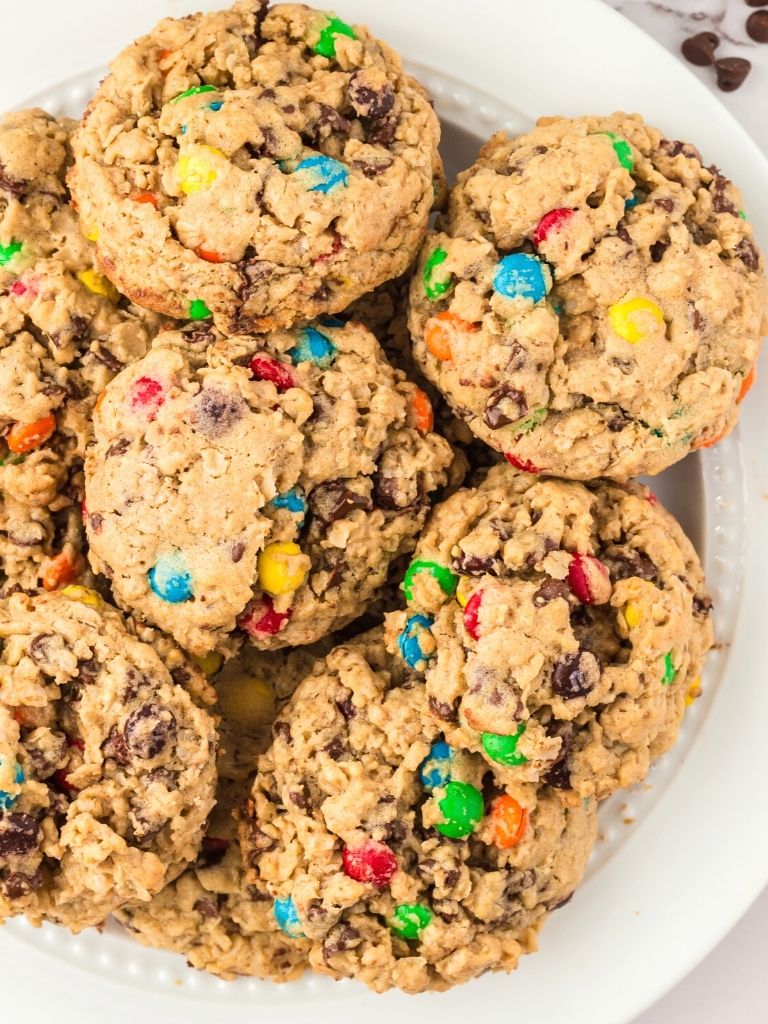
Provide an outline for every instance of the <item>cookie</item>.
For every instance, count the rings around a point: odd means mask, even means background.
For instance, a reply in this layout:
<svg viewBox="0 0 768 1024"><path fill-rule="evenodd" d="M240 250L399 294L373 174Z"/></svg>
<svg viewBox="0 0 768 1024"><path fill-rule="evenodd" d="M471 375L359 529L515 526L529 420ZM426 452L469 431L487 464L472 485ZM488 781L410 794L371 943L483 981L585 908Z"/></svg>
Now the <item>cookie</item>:
<svg viewBox="0 0 768 1024"><path fill-rule="evenodd" d="M335 978L357 978L378 992L394 987L410 992L447 988L490 970L512 970L522 953L535 950L537 930L548 912L569 898L582 875L595 838L596 800L567 803L555 789L500 785L481 757L449 749L428 709L421 679L385 651L380 630L359 640L332 650L322 667L303 681L275 723L271 750L262 757L240 833L253 879L272 893L274 917L289 939L308 942L311 967Z"/></svg>
<svg viewBox="0 0 768 1024"><path fill-rule="evenodd" d="M162 22L120 54L89 106L73 142L77 161L69 179L86 229L97 231L98 259L103 272L137 303L178 318L214 318L220 328L231 333L262 332L341 310L359 296L403 272L413 260L424 237L433 200L442 187L438 122L423 88L404 72L399 56L364 29L303 5L268 5L267 0L243 0L227 10Z"/></svg>
<svg viewBox="0 0 768 1024"><path fill-rule="evenodd" d="M71 161L70 135L75 122L55 119L40 109L32 109L6 115L0 121L0 437L0 570L8 586L55 588L77 580L84 565L79 555L82 543L79 507L82 497L82 460L90 431L90 411L97 394L122 366L146 353L150 331L158 329L159 317L131 306L95 268L95 248L81 233L64 179Z"/></svg>
<svg viewBox="0 0 768 1024"><path fill-rule="evenodd" d="M426 240L412 284L409 319L416 361L475 433L519 469L584 480L605 476L620 480L665 469L693 450L712 445L736 424L739 404L752 383L761 330L767 329L764 263L743 213L739 190L714 167L706 168L693 145L667 139L635 115L615 114L610 117L544 118L532 132L514 139L498 133L483 148L475 164L460 175L439 231Z"/></svg>
<svg viewBox="0 0 768 1024"><path fill-rule="evenodd" d="M410 609L387 616L387 646L424 674L429 707L452 745L484 756L507 780L549 784L579 796L602 797L644 779L652 762L674 744L690 692L697 692L703 659L712 642L711 607L699 559L679 525L645 486L595 481L587 485L519 474L504 465L491 469L481 486L459 491L433 510L402 584Z"/></svg>
<svg viewBox="0 0 768 1024"><path fill-rule="evenodd" d="M75 932L103 921L108 914L129 900L147 900L197 856L205 822L214 800L216 735L212 718L172 677L200 674L177 650L161 658L153 648L130 634L118 612L106 605L96 592L75 585L55 594L31 596L16 593L0 606L0 920L23 913L34 925L46 920L65 925Z"/></svg>
<svg viewBox="0 0 768 1024"><path fill-rule="evenodd" d="M293 331L216 340L204 355L191 354L185 332L164 332L146 358L126 369L107 387L94 419L96 440L86 462L87 529L92 567L109 578L117 601L172 634L185 649L203 655L239 625L256 645L265 649L313 642L362 614L398 556L412 550L427 513L430 494L445 483L452 456L450 445L431 431L431 410L426 396L388 365L374 337L359 323L323 322Z"/></svg>
<svg viewBox="0 0 768 1024"><path fill-rule="evenodd" d="M246 646L240 655L211 676L218 698L217 710L221 713L217 800L203 838L201 852L196 862L148 903L134 903L116 912L117 919L143 944L183 954L192 966L230 979L236 976L255 976L281 982L297 978L307 965L308 942L289 939L280 931L272 913L272 900L263 884L246 882L234 813L247 798L257 758L267 747L277 704L283 703L315 665L319 651L316 646L276 652L260 652ZM215 656L209 667L217 668Z"/></svg>

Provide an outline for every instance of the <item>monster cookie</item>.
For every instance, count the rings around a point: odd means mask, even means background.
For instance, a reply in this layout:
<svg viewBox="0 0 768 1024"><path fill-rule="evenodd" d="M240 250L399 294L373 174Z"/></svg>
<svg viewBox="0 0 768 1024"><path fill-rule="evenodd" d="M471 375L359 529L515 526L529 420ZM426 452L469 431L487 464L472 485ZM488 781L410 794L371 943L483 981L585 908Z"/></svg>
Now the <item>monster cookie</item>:
<svg viewBox="0 0 768 1024"><path fill-rule="evenodd" d="M262 758L240 832L254 883L264 885L273 897L274 918L291 941L310 943L309 960L313 968L336 978L355 977L379 992L395 986L408 992L447 988L490 970L512 970L522 954L536 948L536 932L547 913L568 899L581 878L596 835L596 800L565 802L556 790L525 785L500 786L483 758L449 749L427 707L422 681L385 650L378 630L357 641L333 650L321 667L303 681L275 723L272 749Z"/></svg>
<svg viewBox="0 0 768 1024"><path fill-rule="evenodd" d="M96 270L93 245L82 236L74 211L69 204L65 176L72 157L68 142L73 122L56 120L41 110L25 110L0 119L0 436L0 567L8 585L54 588L75 581L83 565L79 552L82 545L79 505L82 499L82 459L89 433L89 413L96 394L117 370L146 351L150 329L157 325L158 317L132 308Z"/></svg>
<svg viewBox="0 0 768 1024"><path fill-rule="evenodd" d="M507 780L543 782L578 795L602 797L644 779L651 763L674 743L691 689L696 690L702 662L712 640L709 600L698 556L678 524L646 487L600 481L588 484L534 478L502 466L491 469L480 487L457 492L433 511L402 584L410 610L391 614L387 621L387 646L425 676L429 708L453 746L482 754Z"/></svg>
<svg viewBox="0 0 768 1024"><path fill-rule="evenodd" d="M88 109L74 142L76 161L70 180L86 232L94 230L101 269L135 302L177 318L213 318L228 332L260 332L341 310L360 295L406 270L419 249L442 174L438 152L439 124L423 89L404 72L399 57L364 28L301 5L268 6L267 0L243 0L227 10L162 22L119 55Z"/></svg>
<svg viewBox="0 0 768 1024"><path fill-rule="evenodd" d="M428 509L428 495L446 482L452 451L446 441L431 432L431 410L426 396L389 366L373 336L358 323L335 326L325 320L312 326L258 338L240 336L214 342L204 356L190 352L184 332L164 332L147 357L122 372L106 389L95 415L96 442L87 459L87 527L92 565L109 578L117 601L169 632L186 649L202 655L238 626L263 648L310 643L359 616L386 579L391 561L412 549Z"/></svg>
<svg viewBox="0 0 768 1024"><path fill-rule="evenodd" d="M147 945L185 954L191 965L229 978L245 974L284 982L299 976L306 965L309 942L290 939L280 930L272 912L272 901L263 883L247 883L233 813L246 799L258 754L266 749L277 705L285 701L314 666L319 652L316 646L276 652L261 652L249 647L220 670L216 654L200 660L212 671L221 714L217 804L210 818L198 861L148 903L135 903L120 910L116 916L137 939Z"/></svg>
<svg viewBox="0 0 768 1024"><path fill-rule="evenodd" d="M126 900L147 900L197 855L204 824L213 803L215 780L215 734L212 718L175 682L169 667L187 678L198 670L175 652L174 657L161 659L153 648L129 634L118 612L108 607L95 592L75 585L55 594L32 596L17 593L0 605L0 918L23 914L34 924L52 920L76 931L98 923Z"/></svg>
<svg viewBox="0 0 768 1024"><path fill-rule="evenodd" d="M607 118L543 119L535 130L511 141L502 133L491 138L471 168L460 175L440 231L426 240L411 290L410 326L416 360L476 434L522 470L585 480L605 476L622 480L639 473L658 473L695 449L712 445L735 425L739 403L752 383L765 311L764 265L735 186L714 167L705 168L694 146L666 139L636 116L617 114Z"/></svg>

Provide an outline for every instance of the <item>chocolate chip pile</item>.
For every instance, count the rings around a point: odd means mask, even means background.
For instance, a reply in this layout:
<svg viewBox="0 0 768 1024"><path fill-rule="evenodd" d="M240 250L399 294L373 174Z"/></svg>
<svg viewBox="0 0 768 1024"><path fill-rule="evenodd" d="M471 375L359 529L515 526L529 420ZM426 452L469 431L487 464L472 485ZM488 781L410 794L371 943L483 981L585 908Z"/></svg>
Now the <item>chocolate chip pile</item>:
<svg viewBox="0 0 768 1024"><path fill-rule="evenodd" d="M425 89L368 29L302 5L239 0L230 9L165 20L118 55L78 123L28 109L0 119L0 923L19 915L81 931L114 916L137 942L183 954L192 967L229 979L244 976L287 982L308 971L411 993L446 989L492 971L512 971L536 946L541 925L577 891L596 840L599 802L641 781L675 741L712 642L712 605L695 548L649 488L633 482L717 442L733 428L753 378L766 306L763 260L735 185L688 142L667 138L636 115L545 119L516 139L494 134L448 192L439 151L440 125ZM737 88L749 62L716 56L718 36L702 32L682 45L687 60L716 69L721 88ZM766 13L756 9L747 24L754 41L767 41Z"/></svg>
<svg viewBox="0 0 768 1024"><path fill-rule="evenodd" d="M723 91L732 92L741 87L750 73L753 64L746 58L730 56L726 57L716 57L716 53L721 41L719 35L711 31L703 31L686 38L681 45L681 51L686 60L695 65L702 67L713 66L716 73L717 86ZM754 11L746 17L745 30L750 39L760 44L768 43L768 11L760 9ZM765 0L744 0L749 7L762 8L768 6Z"/></svg>

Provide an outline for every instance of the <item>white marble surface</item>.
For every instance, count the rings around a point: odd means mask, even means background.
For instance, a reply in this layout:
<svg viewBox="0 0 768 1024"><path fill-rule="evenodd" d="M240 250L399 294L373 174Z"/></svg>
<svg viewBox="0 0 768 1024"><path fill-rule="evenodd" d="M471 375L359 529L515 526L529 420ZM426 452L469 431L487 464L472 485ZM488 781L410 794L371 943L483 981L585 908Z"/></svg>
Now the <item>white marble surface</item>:
<svg viewBox="0 0 768 1024"><path fill-rule="evenodd" d="M639 25L680 58L692 72L709 85L753 137L764 153L768 154L768 44L758 44L749 39L744 28L747 16L754 10L741 0L605 0ZM636 1020L636 1024L723 1024L766 1024L768 1020L768 972L765 965L768 948L768 893L767 889L720 945L683 981L668 995ZM693 67L680 56L680 44L686 37L705 30L716 31L721 38L716 57L745 56L754 66L741 88L730 94L717 89L714 69ZM738 867L724 868L721 877L712 879L713 886L727 885L728 874Z"/></svg>

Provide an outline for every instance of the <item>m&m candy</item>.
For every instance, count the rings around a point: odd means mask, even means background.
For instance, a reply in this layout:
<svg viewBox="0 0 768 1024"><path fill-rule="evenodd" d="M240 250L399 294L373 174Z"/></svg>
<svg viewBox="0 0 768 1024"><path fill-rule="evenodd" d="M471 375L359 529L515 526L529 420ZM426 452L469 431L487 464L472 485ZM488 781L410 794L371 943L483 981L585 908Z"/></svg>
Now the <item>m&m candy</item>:
<svg viewBox="0 0 768 1024"><path fill-rule="evenodd" d="M328 59L336 58L336 38L340 35L345 36L353 40L357 38L352 27L336 16L328 16L320 32L319 37L312 47L315 53Z"/></svg>
<svg viewBox="0 0 768 1024"><path fill-rule="evenodd" d="M495 845L501 849L510 849L517 845L522 839L527 829L528 821L528 810L520 805L521 804L507 793L493 800L489 817L491 822L492 838Z"/></svg>
<svg viewBox="0 0 768 1024"><path fill-rule="evenodd" d="M613 132L599 132L596 134L605 136L609 138L620 165L630 172L634 169L634 159L631 146L626 139Z"/></svg>
<svg viewBox="0 0 768 1024"><path fill-rule="evenodd" d="M251 360L249 366L254 377L258 380L268 381L274 384L277 390L282 392L298 385L291 370L287 365L270 356L262 355L255 355Z"/></svg>
<svg viewBox="0 0 768 1024"><path fill-rule="evenodd" d="M21 792L21 787L27 778L20 764L15 761L10 761L0 755L0 811L9 811L17 802Z"/></svg>
<svg viewBox="0 0 768 1024"><path fill-rule="evenodd" d="M91 293L103 296L115 303L119 300L120 295L117 289L111 281L107 278L93 269L89 269L80 272L76 275L78 279Z"/></svg>
<svg viewBox="0 0 768 1024"><path fill-rule="evenodd" d="M273 597L290 593L298 589L304 582L308 574L309 560L302 552L299 546L292 542L274 542L269 544L259 553L257 566L259 586Z"/></svg>
<svg viewBox="0 0 768 1024"><path fill-rule="evenodd" d="M308 191L326 194L338 186L347 187L349 172L347 167L342 163L332 158L322 155L316 155L303 159L294 170L294 175L301 175L308 183Z"/></svg>
<svg viewBox="0 0 768 1024"><path fill-rule="evenodd" d="M541 468L530 461L519 457L509 452L504 453L504 459L515 468L526 473L537 474L541 472Z"/></svg>
<svg viewBox="0 0 768 1024"><path fill-rule="evenodd" d="M299 516L297 526L301 527L305 519L307 508L307 502L302 491L299 487L294 487L289 490L278 495L268 503L267 509L284 509L293 514Z"/></svg>
<svg viewBox="0 0 768 1024"><path fill-rule="evenodd" d="M275 694L273 688L264 680L248 676L226 676L216 683L217 704L225 718L248 730L258 730L270 725L275 715Z"/></svg>
<svg viewBox="0 0 768 1024"><path fill-rule="evenodd" d="M423 787L428 790L445 787L451 779L451 763L453 759L453 751L443 739L434 743L429 754L419 766L419 774Z"/></svg>
<svg viewBox="0 0 768 1024"><path fill-rule="evenodd" d="M215 165L218 158L227 159L224 153L218 148L201 144L196 146L194 152L184 153L178 159L176 170L178 186L187 196L211 187L219 175Z"/></svg>
<svg viewBox="0 0 768 1024"><path fill-rule="evenodd" d="M148 579L150 588L160 599L169 603L180 603L190 600L193 595L192 577L188 570L183 556L180 551L175 551L159 558L155 565L149 570Z"/></svg>
<svg viewBox="0 0 768 1024"><path fill-rule="evenodd" d="M128 397L129 403L133 412L145 415L150 421L155 419L157 412L165 400L165 389L163 383L155 378L143 376L138 378L131 386Z"/></svg>
<svg viewBox="0 0 768 1024"><path fill-rule="evenodd" d="M493 288L501 296L512 299L524 299L535 303L541 301L552 288L552 276L549 267L537 257L527 253L520 252L507 255L499 263L494 273Z"/></svg>
<svg viewBox="0 0 768 1024"><path fill-rule="evenodd" d="M361 846L353 848L345 847L342 853L344 871L347 876L363 884L369 884L381 888L387 886L397 871L397 861L395 855L389 847L383 843L369 840Z"/></svg>
<svg viewBox="0 0 768 1024"><path fill-rule="evenodd" d="M389 923L392 931L402 939L413 941L419 939L424 929L431 923L433 915L429 908L421 904L398 904Z"/></svg>
<svg viewBox="0 0 768 1024"><path fill-rule="evenodd" d="M202 84L190 88L175 96L170 102L175 104L188 97L200 94L212 92L216 92L217 90L215 86L210 84ZM173 51L162 51L167 55Z"/></svg>
<svg viewBox="0 0 768 1024"><path fill-rule="evenodd" d="M422 274L425 294L431 300L435 301L447 292L452 285L453 275L437 269L447 260L447 251L441 247L437 247L431 254L425 263Z"/></svg>
<svg viewBox="0 0 768 1024"><path fill-rule="evenodd" d="M521 723L513 734L509 735L496 734L487 732L482 734L482 743L484 751L491 761L507 766L517 766L527 763L528 758L517 750L518 742L525 732L527 723Z"/></svg>
<svg viewBox="0 0 768 1024"><path fill-rule="evenodd" d="M664 659L664 667L662 679L662 685L668 686L674 682L677 676L677 669L675 668L671 651L665 654Z"/></svg>
<svg viewBox="0 0 768 1024"><path fill-rule="evenodd" d="M328 368L334 360L337 350L332 341L324 334L313 327L309 326L301 329L298 334L297 344L293 347L287 353L294 363L310 362L322 370Z"/></svg>
<svg viewBox="0 0 768 1024"><path fill-rule="evenodd" d="M481 591L476 591L469 599L464 606L463 617L464 626L471 639L477 641L479 638L479 614L483 596Z"/></svg>
<svg viewBox="0 0 768 1024"><path fill-rule="evenodd" d="M79 585L68 585L58 592L69 599L93 608L100 609L103 604L103 600L98 592L90 588Z"/></svg>
<svg viewBox="0 0 768 1024"><path fill-rule="evenodd" d="M449 311L444 311L430 318L426 323L424 330L424 340L428 351L437 359L441 361L450 361L453 357L451 342L452 338L458 335L475 333L480 329L480 325L466 321Z"/></svg>
<svg viewBox="0 0 768 1024"><path fill-rule="evenodd" d="M635 601L627 601L623 608L623 614L628 629L634 629L641 623L643 616L641 607Z"/></svg>
<svg viewBox="0 0 768 1024"><path fill-rule="evenodd" d="M284 611L276 611L271 597L265 594L248 609L238 620L239 627L245 632L255 637L276 635L284 628L291 616L291 609Z"/></svg>
<svg viewBox="0 0 768 1024"><path fill-rule="evenodd" d="M533 243L538 247L552 234L561 230L564 226L573 216L575 211L567 208L558 208L549 212L542 217L531 236Z"/></svg>
<svg viewBox="0 0 768 1024"><path fill-rule="evenodd" d="M571 591L582 604L599 605L607 603L610 599L612 592L612 586L608 569L600 560L591 555L577 553L572 556L569 566L568 580Z"/></svg>
<svg viewBox="0 0 768 1024"><path fill-rule="evenodd" d="M431 404L427 395L422 389L417 389L411 400L411 409L413 418L414 426L421 434L425 434L431 431L434 425L434 416Z"/></svg>
<svg viewBox="0 0 768 1024"><path fill-rule="evenodd" d="M212 317L212 312L203 299L195 299L190 302L188 309L188 318L191 320L200 320Z"/></svg>
<svg viewBox="0 0 768 1024"><path fill-rule="evenodd" d="M612 329L618 336L632 344L636 344L644 340L650 335L658 332L659 326L664 324L664 314L660 307L649 299L638 297L614 304L609 307L608 314L609 322Z"/></svg>
<svg viewBox="0 0 768 1024"><path fill-rule="evenodd" d="M0 266L5 266L17 255L22 251L22 243L14 240L7 245L0 244Z"/></svg>
<svg viewBox="0 0 768 1024"><path fill-rule="evenodd" d="M476 787L468 783L457 781L450 781L445 788L445 796L438 802L438 806L445 820L435 825L436 830L447 837L456 839L464 838L472 833L484 816L484 803L482 795Z"/></svg>
<svg viewBox="0 0 768 1024"><path fill-rule="evenodd" d="M413 600L413 590L415 578L422 573L426 573L435 579L441 591L448 596L454 596L459 577L446 566L433 561L417 559L410 563L403 580L402 588L408 601Z"/></svg>
<svg viewBox="0 0 768 1024"><path fill-rule="evenodd" d="M222 655L216 651L211 651L203 655L193 655L192 659L197 665L207 678L213 676L221 669L224 660Z"/></svg>
<svg viewBox="0 0 768 1024"><path fill-rule="evenodd" d="M296 939L304 937L300 919L295 905L291 897L275 898L273 906L273 915L281 931L291 938Z"/></svg>
<svg viewBox="0 0 768 1024"><path fill-rule="evenodd" d="M17 423L12 426L5 437L6 446L15 454L25 454L38 448L50 438L56 429L56 419L53 412L44 417L31 423Z"/></svg>
<svg viewBox="0 0 768 1024"><path fill-rule="evenodd" d="M398 647L401 657L410 667L420 671L424 670L428 662L434 655L434 639L429 631L435 620L431 616L416 614L408 617L406 624L398 639Z"/></svg>
<svg viewBox="0 0 768 1024"><path fill-rule="evenodd" d="M48 591L54 591L67 584L72 583L78 574L79 564L77 559L68 551L64 550L49 559L44 565L41 576L43 588Z"/></svg>

